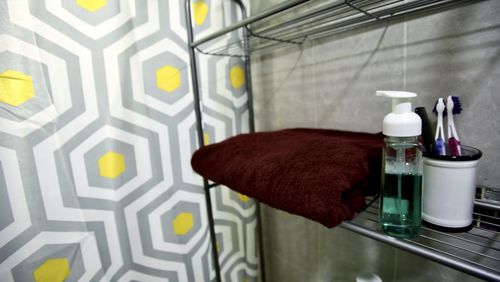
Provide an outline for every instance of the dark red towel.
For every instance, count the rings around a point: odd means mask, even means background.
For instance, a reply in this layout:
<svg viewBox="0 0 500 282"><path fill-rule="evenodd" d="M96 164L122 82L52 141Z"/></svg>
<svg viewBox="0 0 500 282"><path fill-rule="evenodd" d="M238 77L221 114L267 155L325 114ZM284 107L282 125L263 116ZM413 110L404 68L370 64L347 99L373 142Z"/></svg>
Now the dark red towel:
<svg viewBox="0 0 500 282"><path fill-rule="evenodd" d="M382 134L359 133L320 129L289 129L279 131L242 134L218 143L201 148L193 155L191 163L194 170L204 177L218 183L223 184L236 191L273 207L317 221L328 227L333 227L350 218L364 206L364 195L371 190L376 193L380 184L380 170L383 141Z"/></svg>

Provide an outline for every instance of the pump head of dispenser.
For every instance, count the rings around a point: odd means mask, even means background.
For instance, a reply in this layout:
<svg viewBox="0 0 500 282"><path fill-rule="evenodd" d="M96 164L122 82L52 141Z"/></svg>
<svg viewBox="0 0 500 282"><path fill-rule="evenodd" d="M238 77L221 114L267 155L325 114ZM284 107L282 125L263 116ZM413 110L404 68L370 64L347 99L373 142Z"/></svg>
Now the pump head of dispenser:
<svg viewBox="0 0 500 282"><path fill-rule="evenodd" d="M420 116L413 112L411 103L409 99L416 97L416 93L404 91L376 91L377 96L392 98L392 112L385 116L383 122L383 134L387 136L402 137L419 136L421 133L422 122Z"/></svg>

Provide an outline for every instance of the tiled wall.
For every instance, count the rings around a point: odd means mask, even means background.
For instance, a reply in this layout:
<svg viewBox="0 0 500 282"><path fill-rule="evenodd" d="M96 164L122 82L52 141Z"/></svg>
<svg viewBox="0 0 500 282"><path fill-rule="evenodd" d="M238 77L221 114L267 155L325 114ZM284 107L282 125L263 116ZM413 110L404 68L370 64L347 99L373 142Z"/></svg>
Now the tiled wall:
<svg viewBox="0 0 500 282"><path fill-rule="evenodd" d="M500 176L498 167L500 160L500 1L489 0L468 5L444 12L429 14L416 18L408 18L406 22L372 28L304 44L300 47L276 50L272 53L253 57L252 66L256 123L258 131L295 127L311 127L373 132L381 131L382 119L390 110L390 101L375 96L375 90L406 90L416 92L420 95L413 105L426 107L429 114L438 96L459 95L465 111L455 119L462 143L480 148L484 154L478 169L478 184L500 188ZM269 281L354 281L357 272L368 270L377 273L386 281L474 281L474 278L365 238L337 229L329 230L318 224L265 206L264 210L267 267Z"/></svg>

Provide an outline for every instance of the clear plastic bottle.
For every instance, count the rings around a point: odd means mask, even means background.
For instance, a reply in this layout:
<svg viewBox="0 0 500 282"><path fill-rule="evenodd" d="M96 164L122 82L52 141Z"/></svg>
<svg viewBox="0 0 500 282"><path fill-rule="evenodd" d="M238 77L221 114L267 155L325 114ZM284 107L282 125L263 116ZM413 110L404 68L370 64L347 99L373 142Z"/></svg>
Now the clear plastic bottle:
<svg viewBox="0 0 500 282"><path fill-rule="evenodd" d="M380 210L380 225L383 232L391 236L402 238L411 238L419 235L421 224L422 175L422 152L418 142L418 136L408 137L394 137L390 136L385 139L383 171Z"/></svg>
<svg viewBox="0 0 500 282"><path fill-rule="evenodd" d="M417 236L420 232L421 222L422 176L422 151L417 139L421 134L421 126L422 122L419 116L413 112L409 99L418 96L414 93L403 91L377 91L377 95L392 98L392 112L385 116L383 122L383 132L386 136L383 157L383 165L381 189L379 220L381 230L390 236L402 238L409 238Z"/></svg>

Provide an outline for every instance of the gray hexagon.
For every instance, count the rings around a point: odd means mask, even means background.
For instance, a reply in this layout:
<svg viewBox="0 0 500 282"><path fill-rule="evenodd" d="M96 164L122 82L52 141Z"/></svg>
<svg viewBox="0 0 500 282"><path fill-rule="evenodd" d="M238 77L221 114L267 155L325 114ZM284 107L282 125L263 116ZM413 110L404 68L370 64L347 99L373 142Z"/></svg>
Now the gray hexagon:
<svg viewBox="0 0 500 282"><path fill-rule="evenodd" d="M201 220L200 207L198 204L190 202L179 202L171 209L160 216L160 220L164 227L163 237L165 242L180 244L186 244L198 231L201 227ZM193 219L193 226L186 234L182 235L178 235L174 233L173 224L174 219L182 212L192 213Z"/></svg>
<svg viewBox="0 0 500 282"><path fill-rule="evenodd" d="M137 176L137 170L135 156L135 151L132 145L113 139L106 139L101 142L83 155L84 157L88 180L89 185L96 187L100 187L114 189L118 188L136 176ZM111 151L121 154L125 157L125 162L126 164L125 171L115 178L111 179L100 175L98 165L98 160L104 155Z"/></svg>
<svg viewBox="0 0 500 282"><path fill-rule="evenodd" d="M33 88L34 92L34 97L17 106L13 106L5 103L0 103L0 107L5 110L0 111L0 117L19 122L27 119L51 105L53 99L50 90L50 82L48 78L48 70L45 64L41 63L8 51L0 52L0 74L10 70L23 73L32 77Z"/></svg>
<svg viewBox="0 0 500 282"><path fill-rule="evenodd" d="M96 26L107 20L119 14L121 10L120 4L120 0L107 0L107 3L101 8L97 10L92 12L85 9L76 3L78 1L62 1L62 7L75 16L91 25Z"/></svg>
<svg viewBox="0 0 500 282"><path fill-rule="evenodd" d="M198 143L198 135L197 131L196 124L193 124L189 129L190 141L192 142L188 145L190 145L191 153L192 154L200 147ZM206 123L204 123L203 128L204 134L207 134L210 143L214 143L218 140L215 140L215 128L212 126ZM209 144L204 144L207 145Z"/></svg>
<svg viewBox="0 0 500 282"><path fill-rule="evenodd" d="M10 203L9 199L6 195L8 195L7 188L5 180L5 177L2 166L0 161L0 195L4 195L5 196L0 197L0 230L2 230L13 222L14 222L14 218L12 212ZM16 189L18 188L20 187L16 187Z"/></svg>
<svg viewBox="0 0 500 282"><path fill-rule="evenodd" d="M242 269L243 270L239 270L237 273L238 280L237 281L254 282L258 281L257 280L257 278L253 276L248 275L246 272L246 270Z"/></svg>
<svg viewBox="0 0 500 282"><path fill-rule="evenodd" d="M70 270L70 276L64 281L68 282L73 281L78 281L81 276L85 273L85 269L80 248L80 244L49 245L44 246L31 255L25 260L12 269L12 273L15 281L33 281L33 271L46 261L47 259L62 258L66 258L69 264Z"/></svg>
<svg viewBox="0 0 500 282"><path fill-rule="evenodd" d="M216 239L217 249L219 256L225 251L224 237L222 233L218 232L216 232Z"/></svg>
<svg viewBox="0 0 500 282"><path fill-rule="evenodd" d="M244 71L246 71L245 64L243 60L239 58L235 58L233 57L231 58L230 58L229 62L226 67L226 87L235 97L239 97L243 96L246 92L246 84L244 84L240 87L236 88L233 87L231 83L231 69L234 67L238 67L242 69ZM246 77L244 77L245 79L246 81Z"/></svg>
<svg viewBox="0 0 500 282"><path fill-rule="evenodd" d="M215 128L212 126L206 123L205 123L203 127L204 135L205 133L208 137L209 144L211 144L215 143L218 140L215 140L215 136L216 136L215 132ZM209 145L208 144L204 144L207 145Z"/></svg>
<svg viewBox="0 0 500 282"><path fill-rule="evenodd" d="M143 77L145 93L162 101L168 104L172 104L176 102L189 92L189 83L186 63L175 55L167 52L165 52L143 62ZM181 85L176 89L169 93L157 87L156 74L157 70L168 65L169 65L178 69L180 73Z"/></svg>
<svg viewBox="0 0 500 282"><path fill-rule="evenodd" d="M238 194L238 193L231 191L230 194L230 199L232 200L244 209L249 209L247 208L253 207L254 204L252 198L248 198L248 201L245 202L241 200ZM243 195L242 193L241 195Z"/></svg>
<svg viewBox="0 0 500 282"><path fill-rule="evenodd" d="M207 16L205 20L202 24L198 26L199 25L194 24L194 19L193 22L193 30L195 35L196 35L205 30L209 28L210 28L211 25L210 10L212 6L211 0L203 0L208 6L209 8ZM194 10L192 5L191 10L192 17L194 17ZM191 3L194 3L196 1L191 1Z"/></svg>

